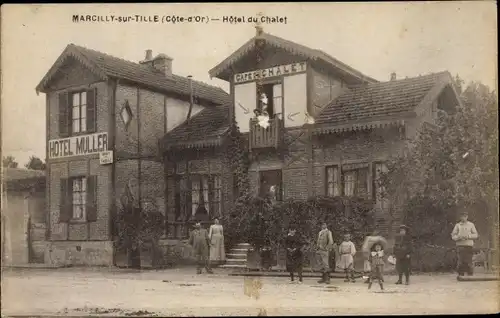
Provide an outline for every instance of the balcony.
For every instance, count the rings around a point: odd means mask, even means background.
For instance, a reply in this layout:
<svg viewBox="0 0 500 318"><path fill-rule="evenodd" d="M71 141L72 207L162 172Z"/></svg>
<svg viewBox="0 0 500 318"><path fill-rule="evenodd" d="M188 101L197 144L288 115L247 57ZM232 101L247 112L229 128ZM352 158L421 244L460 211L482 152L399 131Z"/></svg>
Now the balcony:
<svg viewBox="0 0 500 318"><path fill-rule="evenodd" d="M258 123L258 120L255 118L251 118L249 126L250 127L249 136L249 145L250 149L265 148L279 148L282 138L281 130L282 124L282 120L277 116L275 116L269 120L269 126L266 128L261 127Z"/></svg>

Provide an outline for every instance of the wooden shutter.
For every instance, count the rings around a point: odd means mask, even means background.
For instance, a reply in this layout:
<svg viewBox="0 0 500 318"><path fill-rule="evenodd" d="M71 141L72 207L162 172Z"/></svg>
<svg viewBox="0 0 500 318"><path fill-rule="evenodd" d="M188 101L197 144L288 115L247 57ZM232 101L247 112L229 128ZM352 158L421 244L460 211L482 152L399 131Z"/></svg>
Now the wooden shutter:
<svg viewBox="0 0 500 318"><path fill-rule="evenodd" d="M87 90L86 95L87 93L87 102L86 109L87 113L86 116L87 124L86 122L87 131L90 132L95 132L96 130L96 101L97 91L94 87L94 89Z"/></svg>
<svg viewBox="0 0 500 318"><path fill-rule="evenodd" d="M69 129L71 121L71 119L69 116L69 109L70 107L68 102L69 100L67 91L62 93L59 93L59 133L60 137L64 137L68 136L70 131Z"/></svg>
<svg viewBox="0 0 500 318"><path fill-rule="evenodd" d="M89 176L87 179L87 196L86 207L87 221L89 222L93 222L97 221L97 176Z"/></svg>
<svg viewBox="0 0 500 318"><path fill-rule="evenodd" d="M71 218L72 214L72 183L70 179L60 179L60 198L59 221L60 223L64 223L68 222Z"/></svg>

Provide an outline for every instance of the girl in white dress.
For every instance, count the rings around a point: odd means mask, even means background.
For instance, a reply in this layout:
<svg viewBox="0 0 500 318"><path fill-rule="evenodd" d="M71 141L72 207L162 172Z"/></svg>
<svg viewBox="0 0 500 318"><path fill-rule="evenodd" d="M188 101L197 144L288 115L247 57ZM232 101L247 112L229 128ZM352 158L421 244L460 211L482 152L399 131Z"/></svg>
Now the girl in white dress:
<svg viewBox="0 0 500 318"><path fill-rule="evenodd" d="M340 258L339 263L340 268L345 271L346 277L345 282L355 282L354 275L354 270L353 266L354 260L354 256L356 253L356 249L354 245L351 241L350 234L344 234L344 241L340 244L339 249Z"/></svg>
<svg viewBox="0 0 500 318"><path fill-rule="evenodd" d="M219 264L225 262L225 253L224 240L223 227L219 223L219 221L216 217L214 220L214 224L210 226L209 232L210 248L210 259L211 263Z"/></svg>

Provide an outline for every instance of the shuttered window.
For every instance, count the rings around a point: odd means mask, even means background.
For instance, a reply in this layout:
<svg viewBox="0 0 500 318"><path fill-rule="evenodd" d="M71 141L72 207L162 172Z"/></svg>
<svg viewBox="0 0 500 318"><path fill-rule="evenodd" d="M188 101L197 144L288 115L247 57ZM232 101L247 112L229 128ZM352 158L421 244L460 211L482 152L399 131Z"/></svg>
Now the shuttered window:
<svg viewBox="0 0 500 318"><path fill-rule="evenodd" d="M60 187L61 197L59 222L80 221L95 222L97 219L97 183L97 176L92 176L88 177L74 177L67 179L61 179Z"/></svg>
<svg viewBox="0 0 500 318"><path fill-rule="evenodd" d="M96 88L90 90L71 92L63 92L59 94L59 131L60 137L66 137L75 134L92 133L96 131Z"/></svg>

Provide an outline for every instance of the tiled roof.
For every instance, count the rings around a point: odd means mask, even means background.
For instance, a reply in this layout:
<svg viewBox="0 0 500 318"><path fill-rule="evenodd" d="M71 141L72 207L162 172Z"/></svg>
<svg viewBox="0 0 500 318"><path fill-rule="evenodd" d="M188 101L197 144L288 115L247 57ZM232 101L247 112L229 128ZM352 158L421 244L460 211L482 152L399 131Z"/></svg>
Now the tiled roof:
<svg viewBox="0 0 500 318"><path fill-rule="evenodd" d="M165 76L164 74L148 66L118 58L104 53L73 44L69 44L58 60L37 87L37 91L43 91L57 69L67 57L72 56L76 58L98 73L105 76L123 79L138 83L164 91L171 92L187 96L190 94L188 78L180 76L174 74L170 77ZM193 88L195 95L199 98L219 105L225 103L229 100L229 95L223 89L197 81L193 81Z"/></svg>
<svg viewBox="0 0 500 318"><path fill-rule="evenodd" d="M449 79L449 72L441 72L417 77L365 85L354 86L327 105L315 120L315 124L341 124L351 122L367 121L395 116L410 112L420 103L433 87L445 80Z"/></svg>
<svg viewBox="0 0 500 318"><path fill-rule="evenodd" d="M218 65L209 71L210 77L216 77L221 75L227 69L250 51L254 49L256 40L263 40L268 44L292 53L293 54L300 55L312 60L321 60L337 70L339 70L353 77L360 79L369 83L377 82L378 81L341 62L330 55L320 50L311 48L267 33L261 33L263 34L257 35L248 41L241 47Z"/></svg>
<svg viewBox="0 0 500 318"><path fill-rule="evenodd" d="M206 108L191 118L189 123L185 122L166 134L162 141L162 145L165 150L173 148L199 148L220 145L221 138L230 128L228 115L230 104L228 103L217 107Z"/></svg>

